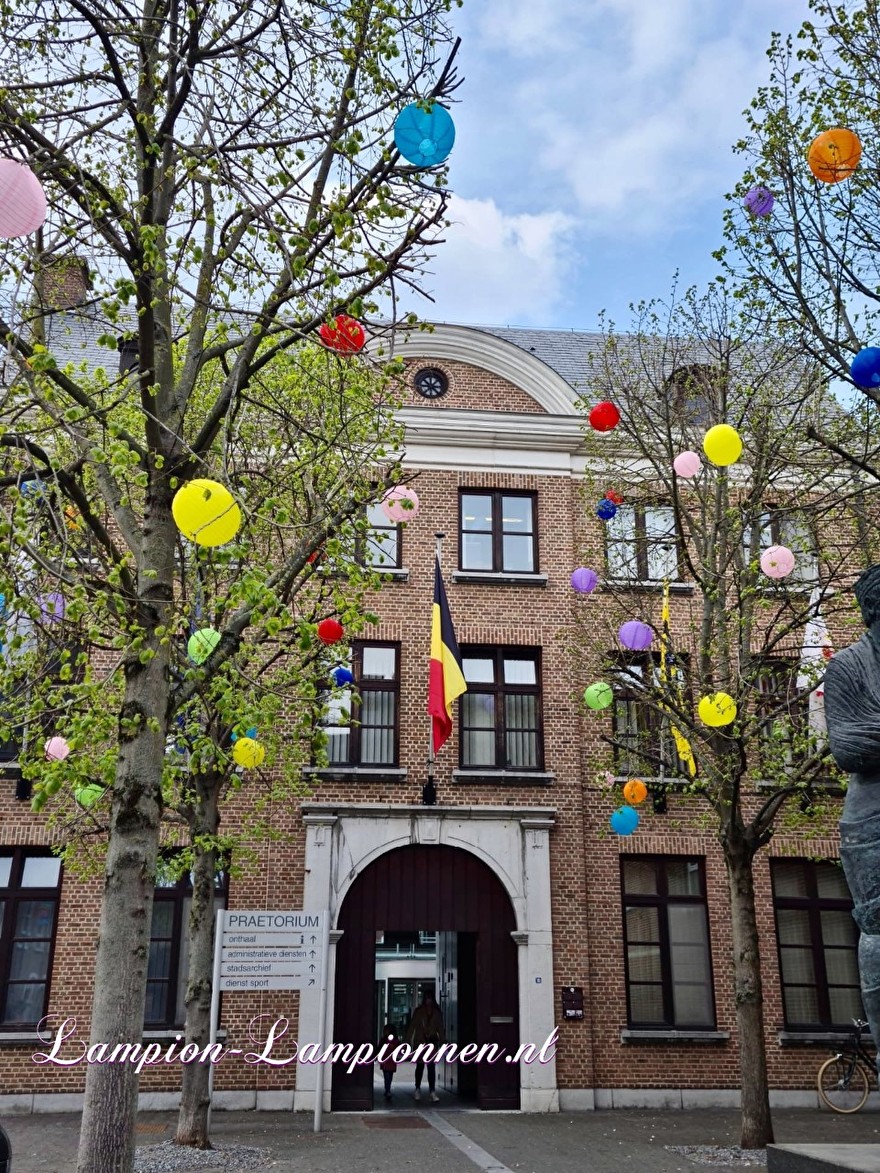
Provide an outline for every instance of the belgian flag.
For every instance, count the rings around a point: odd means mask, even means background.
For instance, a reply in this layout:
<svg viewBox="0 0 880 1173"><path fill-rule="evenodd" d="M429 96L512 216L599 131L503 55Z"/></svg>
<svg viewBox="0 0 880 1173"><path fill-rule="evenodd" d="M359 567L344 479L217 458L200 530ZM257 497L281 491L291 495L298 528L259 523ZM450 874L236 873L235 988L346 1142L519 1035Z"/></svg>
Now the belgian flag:
<svg viewBox="0 0 880 1173"><path fill-rule="evenodd" d="M436 558L431 643L428 706L428 713L432 717L433 751L437 753L452 732L452 702L468 689L463 676L461 657L452 623L441 573L439 558Z"/></svg>

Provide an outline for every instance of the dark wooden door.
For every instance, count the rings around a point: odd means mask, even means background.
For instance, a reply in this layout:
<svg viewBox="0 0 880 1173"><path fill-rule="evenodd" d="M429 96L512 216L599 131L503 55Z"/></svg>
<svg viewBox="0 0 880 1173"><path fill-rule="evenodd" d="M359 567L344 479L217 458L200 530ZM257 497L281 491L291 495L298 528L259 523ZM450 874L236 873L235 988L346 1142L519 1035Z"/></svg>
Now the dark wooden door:
<svg viewBox="0 0 880 1173"><path fill-rule="evenodd" d="M518 950L511 936L516 927L512 905L501 883L488 866L466 850L445 846L412 846L391 850L369 865L349 889L336 924L344 932L337 946L334 1028L335 1043L375 1043L373 1021L376 931L452 931L475 934L475 1041L480 1045L494 1041L511 1053L518 1046ZM477 1103L481 1108L519 1108L519 1065L502 1061L478 1064L476 1074ZM334 1110L371 1110L373 1105L373 1067L365 1064L348 1073L344 1062L333 1066L331 1103Z"/></svg>

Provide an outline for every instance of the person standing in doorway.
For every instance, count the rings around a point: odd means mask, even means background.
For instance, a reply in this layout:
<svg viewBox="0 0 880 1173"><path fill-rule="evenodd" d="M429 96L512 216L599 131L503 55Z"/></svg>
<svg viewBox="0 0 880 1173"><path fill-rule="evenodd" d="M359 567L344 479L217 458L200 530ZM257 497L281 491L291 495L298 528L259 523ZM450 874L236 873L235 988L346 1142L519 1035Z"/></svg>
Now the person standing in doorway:
<svg viewBox="0 0 880 1173"><path fill-rule="evenodd" d="M390 1102L393 1076L397 1069L397 1064L392 1057L392 1053L398 1042L397 1034L390 1023L386 1023L383 1029L379 1047L386 1046L385 1056L379 1064L383 1074L384 1084L384 1098Z"/></svg>
<svg viewBox="0 0 880 1173"><path fill-rule="evenodd" d="M405 1042L412 1047L417 1047L422 1044L429 1044L434 1047L445 1041L443 1019L432 994L425 992L422 1002L414 1011L408 1027ZM415 1075L415 1100L420 1101L422 1075L427 1067L428 1086L431 1101L436 1103L440 1100L435 1091L436 1069L436 1060L425 1060L421 1056L416 1060Z"/></svg>

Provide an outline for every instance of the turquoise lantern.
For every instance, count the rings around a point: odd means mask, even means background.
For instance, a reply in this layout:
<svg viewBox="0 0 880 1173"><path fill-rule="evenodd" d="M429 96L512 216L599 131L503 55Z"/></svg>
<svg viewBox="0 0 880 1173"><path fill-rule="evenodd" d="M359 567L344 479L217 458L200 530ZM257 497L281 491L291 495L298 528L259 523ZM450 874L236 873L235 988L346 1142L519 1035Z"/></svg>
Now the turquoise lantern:
<svg viewBox="0 0 880 1173"><path fill-rule="evenodd" d="M433 167L443 162L451 152L455 137L454 123L448 111L436 102L428 112L416 104L407 105L399 114L394 124L394 142L399 152L407 161L418 167Z"/></svg>

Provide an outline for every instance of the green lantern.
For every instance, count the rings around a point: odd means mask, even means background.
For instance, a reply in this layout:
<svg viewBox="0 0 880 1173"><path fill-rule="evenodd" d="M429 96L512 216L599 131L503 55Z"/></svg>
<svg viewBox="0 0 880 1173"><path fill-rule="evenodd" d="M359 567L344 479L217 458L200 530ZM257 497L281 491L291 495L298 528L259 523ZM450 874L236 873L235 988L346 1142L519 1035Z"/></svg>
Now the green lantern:
<svg viewBox="0 0 880 1173"><path fill-rule="evenodd" d="M209 627L198 630L191 635L187 644L187 651L190 658L197 664L201 664L208 659L221 640L221 633L215 629Z"/></svg>
<svg viewBox="0 0 880 1173"><path fill-rule="evenodd" d="M607 682L602 681L593 683L584 691L584 699L588 707L593 710L602 710L610 706L613 701L613 692L610 686Z"/></svg>

